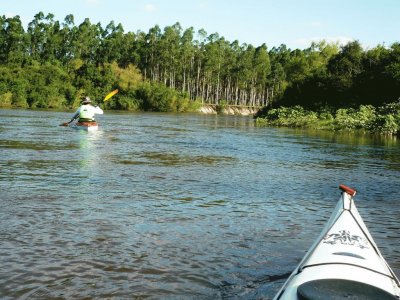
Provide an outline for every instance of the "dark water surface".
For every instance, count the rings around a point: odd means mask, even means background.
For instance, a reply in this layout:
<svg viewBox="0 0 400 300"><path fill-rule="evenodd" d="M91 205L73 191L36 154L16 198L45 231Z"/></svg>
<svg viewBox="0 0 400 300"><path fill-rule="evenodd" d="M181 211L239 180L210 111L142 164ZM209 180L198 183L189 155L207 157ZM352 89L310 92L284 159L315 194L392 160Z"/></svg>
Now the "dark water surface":
<svg viewBox="0 0 400 300"><path fill-rule="evenodd" d="M88 133L57 125L70 119L71 113L18 110L0 110L0 298L5 299L145 299L233 299L271 299L317 236L339 198L338 184L345 183L357 189L356 202L359 210L382 252L396 273L400 274L400 143L395 139L270 128L257 128L250 117L158 114L122 114L108 112L100 117L101 131Z"/></svg>

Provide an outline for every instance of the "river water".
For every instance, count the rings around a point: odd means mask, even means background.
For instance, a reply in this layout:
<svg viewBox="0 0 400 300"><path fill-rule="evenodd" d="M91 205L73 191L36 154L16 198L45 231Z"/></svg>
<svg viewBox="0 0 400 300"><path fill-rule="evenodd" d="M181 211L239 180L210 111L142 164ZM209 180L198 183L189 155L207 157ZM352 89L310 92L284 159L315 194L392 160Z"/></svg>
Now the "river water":
<svg viewBox="0 0 400 300"><path fill-rule="evenodd" d="M383 138L360 135L256 127L250 117L191 114L119 113L109 112L99 117L101 128L98 132L90 133L59 126L61 122L68 121L72 113L23 110L0 110L0 299L161 299L271 299L311 245L330 215L340 195L338 184L343 183L358 189L356 200L359 211L385 257L396 273L400 274L400 144L395 138Z"/></svg>

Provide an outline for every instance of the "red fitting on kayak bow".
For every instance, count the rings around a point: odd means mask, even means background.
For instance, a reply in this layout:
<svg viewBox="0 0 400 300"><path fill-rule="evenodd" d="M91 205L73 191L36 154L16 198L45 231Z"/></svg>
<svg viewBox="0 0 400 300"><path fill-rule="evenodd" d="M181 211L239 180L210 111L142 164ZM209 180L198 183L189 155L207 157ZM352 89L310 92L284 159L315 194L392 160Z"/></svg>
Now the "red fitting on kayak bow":
<svg viewBox="0 0 400 300"><path fill-rule="evenodd" d="M339 188L344 192L345 192L351 196L354 196L356 194L356 190L353 189L342 184L338 186L340 187Z"/></svg>

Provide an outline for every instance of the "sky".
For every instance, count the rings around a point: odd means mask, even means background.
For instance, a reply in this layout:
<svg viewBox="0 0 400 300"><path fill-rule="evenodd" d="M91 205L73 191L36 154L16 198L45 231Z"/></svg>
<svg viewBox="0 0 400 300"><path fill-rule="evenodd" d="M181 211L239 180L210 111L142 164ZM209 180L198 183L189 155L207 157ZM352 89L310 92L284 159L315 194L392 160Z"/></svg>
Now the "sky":
<svg viewBox="0 0 400 300"><path fill-rule="evenodd" d="M63 22L66 16L70 14L74 16L76 26L80 25L86 17L94 24L100 23L104 29L112 20L116 24L121 23L125 33L141 31L148 33L149 29L157 25L163 30L166 26L171 26L178 22L184 30L191 27L197 32L202 28L209 34L217 33L231 43L236 40L241 44L251 44L257 47L265 43L269 49L283 44L292 49L304 49L309 47L312 41L319 41L323 40L345 44L350 41L358 40L365 49L373 48L379 45L389 46L395 42L400 42L400 0L0 0L0 14L9 17L19 15L25 28L38 12L42 11L46 15L51 12L56 20Z"/></svg>

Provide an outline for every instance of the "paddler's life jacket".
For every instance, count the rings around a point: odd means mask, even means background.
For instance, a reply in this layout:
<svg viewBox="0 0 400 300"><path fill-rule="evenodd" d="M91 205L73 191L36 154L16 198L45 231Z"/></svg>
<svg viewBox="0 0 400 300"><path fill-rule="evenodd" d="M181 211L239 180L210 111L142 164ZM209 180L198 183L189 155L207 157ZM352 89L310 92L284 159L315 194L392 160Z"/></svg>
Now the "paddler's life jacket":
<svg viewBox="0 0 400 300"><path fill-rule="evenodd" d="M83 121L88 122L95 121L94 116L95 115L94 113L91 105L89 105L85 104L81 106L79 114L79 121L81 122Z"/></svg>

